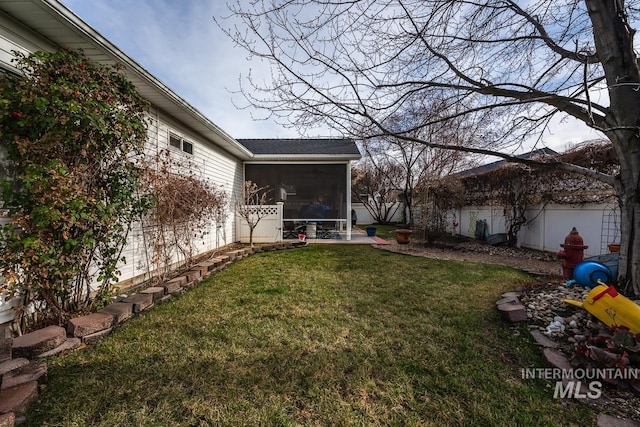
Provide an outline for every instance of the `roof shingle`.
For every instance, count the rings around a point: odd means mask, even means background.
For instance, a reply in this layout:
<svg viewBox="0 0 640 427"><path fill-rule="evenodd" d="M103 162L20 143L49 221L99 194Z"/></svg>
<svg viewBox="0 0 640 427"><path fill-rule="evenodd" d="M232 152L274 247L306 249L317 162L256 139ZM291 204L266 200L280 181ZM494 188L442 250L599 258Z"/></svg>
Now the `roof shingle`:
<svg viewBox="0 0 640 427"><path fill-rule="evenodd" d="M237 141L254 154L259 155L346 155L361 156L354 140L347 138L343 138L335 139L328 138L324 139L237 139Z"/></svg>

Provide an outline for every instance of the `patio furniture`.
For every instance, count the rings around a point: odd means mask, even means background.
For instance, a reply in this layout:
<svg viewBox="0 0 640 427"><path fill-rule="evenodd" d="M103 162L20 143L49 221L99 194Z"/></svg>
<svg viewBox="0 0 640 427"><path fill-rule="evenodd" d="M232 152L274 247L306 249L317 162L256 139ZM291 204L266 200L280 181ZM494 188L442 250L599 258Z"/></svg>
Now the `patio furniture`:
<svg viewBox="0 0 640 427"><path fill-rule="evenodd" d="M297 239L299 233L297 229L296 224L294 221L288 220L283 220L283 239Z"/></svg>

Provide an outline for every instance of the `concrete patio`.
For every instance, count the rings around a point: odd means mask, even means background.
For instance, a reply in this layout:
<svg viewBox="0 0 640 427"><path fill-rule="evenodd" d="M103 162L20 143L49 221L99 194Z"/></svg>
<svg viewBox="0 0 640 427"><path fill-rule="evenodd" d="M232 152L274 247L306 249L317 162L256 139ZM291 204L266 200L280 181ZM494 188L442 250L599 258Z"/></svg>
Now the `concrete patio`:
<svg viewBox="0 0 640 427"><path fill-rule="evenodd" d="M384 245L388 245L393 243L378 236L368 237L366 231L358 228L353 228L351 232L351 240L347 240L345 231L338 232L340 239L326 239L322 238L316 239L305 239L310 244L355 244Z"/></svg>

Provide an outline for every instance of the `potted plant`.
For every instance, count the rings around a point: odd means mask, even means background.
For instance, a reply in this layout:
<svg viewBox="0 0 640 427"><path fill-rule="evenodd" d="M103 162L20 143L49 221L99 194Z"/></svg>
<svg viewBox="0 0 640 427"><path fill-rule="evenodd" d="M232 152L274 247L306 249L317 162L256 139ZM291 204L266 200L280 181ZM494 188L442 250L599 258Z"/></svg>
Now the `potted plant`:
<svg viewBox="0 0 640 427"><path fill-rule="evenodd" d="M365 228L367 235L367 236L371 237L375 236L377 229L378 228L370 226Z"/></svg>
<svg viewBox="0 0 640 427"><path fill-rule="evenodd" d="M396 240L398 244L406 244L410 243L411 239L412 231L411 229L399 229L397 230L396 231Z"/></svg>

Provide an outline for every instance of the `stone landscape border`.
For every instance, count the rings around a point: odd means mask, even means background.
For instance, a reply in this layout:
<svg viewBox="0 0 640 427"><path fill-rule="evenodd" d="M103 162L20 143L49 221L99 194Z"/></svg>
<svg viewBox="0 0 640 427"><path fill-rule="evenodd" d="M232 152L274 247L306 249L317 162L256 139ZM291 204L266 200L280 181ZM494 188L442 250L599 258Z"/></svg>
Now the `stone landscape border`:
<svg viewBox="0 0 640 427"><path fill-rule="evenodd" d="M542 354L544 358L549 366L564 372L570 372L574 368L571 364L566 354L560 350L560 343L545 335L539 330L531 327L530 324L529 331L536 344L542 349ZM503 293L498 301L496 301L496 307L505 321L515 324L528 323L530 319L527 312L527 308L521 303L520 299L525 293L523 290L517 289L515 291ZM640 423L632 419L627 419L608 414L603 412L599 412L596 417L596 423L597 427L640 427ZM598 411L603 410L610 410L610 408L615 406L616 402L606 398L601 402L596 403L585 399L573 399L583 403L588 404ZM582 384L580 388L583 390L588 390L588 386ZM563 377L562 381L565 386L568 379Z"/></svg>
<svg viewBox="0 0 640 427"><path fill-rule="evenodd" d="M164 283L139 287L136 292L129 295L123 295L114 302L94 313L71 319L66 326L49 326L12 339L7 327L0 336L0 427L12 427L25 421L28 406L37 399L40 386L47 382L47 367L45 358L94 343L110 333L114 328L135 316L171 299L172 296L184 292L211 275L224 269L233 262L255 253L304 247L306 243L294 241L269 244L232 250L197 263Z"/></svg>

